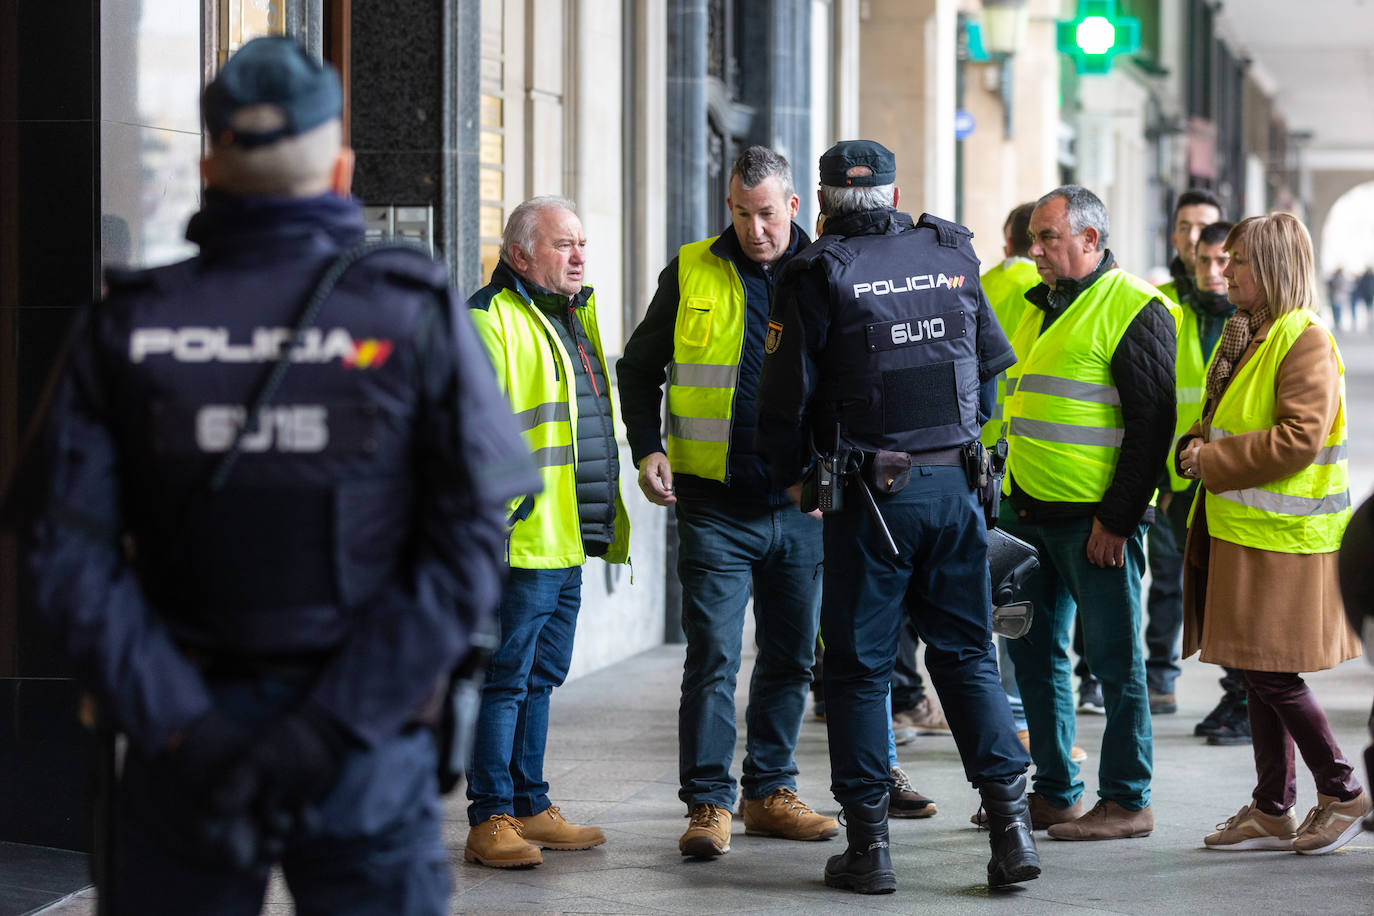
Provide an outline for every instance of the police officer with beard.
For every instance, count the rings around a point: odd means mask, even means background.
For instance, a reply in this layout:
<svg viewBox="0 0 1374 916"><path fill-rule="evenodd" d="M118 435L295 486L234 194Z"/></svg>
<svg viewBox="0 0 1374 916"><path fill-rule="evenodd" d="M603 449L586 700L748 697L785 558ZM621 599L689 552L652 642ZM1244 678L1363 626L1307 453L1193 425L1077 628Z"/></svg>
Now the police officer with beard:
<svg viewBox="0 0 1374 916"><path fill-rule="evenodd" d="M37 496L26 561L39 612L127 747L98 885L103 913L258 913L273 863L280 863L301 912L434 914L446 912L449 883L429 709L500 595L507 501L540 485L467 313L449 287L444 267L416 249L364 249L361 207L348 193L353 154L341 145L340 78L287 38L261 38L244 45L204 91L203 110L210 141L203 206L187 227L200 255L169 267L111 274L109 298L90 310L75 335L26 489Z"/></svg>
<svg viewBox="0 0 1374 916"><path fill-rule="evenodd" d="M874 141L839 142L821 157L819 200L826 217L822 237L789 263L778 280L759 395L759 443L777 483L798 485L814 449L840 452L839 465L854 472L845 483L842 510L825 515L825 570L820 629L826 646L825 687L833 788L846 816L848 848L825 865L826 885L868 893L891 893L897 885L888 850L885 698L903 613L908 613L927 648L926 661L971 782L981 793L991 833L990 886L1035 879L1041 871L1027 812L1024 773L1030 762L1016 735L992 648L986 522L964 461L994 405L996 376L1016 360L978 284L978 263L966 228L925 214L917 222L898 210L893 153ZM894 542L890 547L860 488L860 479L871 489Z"/></svg>

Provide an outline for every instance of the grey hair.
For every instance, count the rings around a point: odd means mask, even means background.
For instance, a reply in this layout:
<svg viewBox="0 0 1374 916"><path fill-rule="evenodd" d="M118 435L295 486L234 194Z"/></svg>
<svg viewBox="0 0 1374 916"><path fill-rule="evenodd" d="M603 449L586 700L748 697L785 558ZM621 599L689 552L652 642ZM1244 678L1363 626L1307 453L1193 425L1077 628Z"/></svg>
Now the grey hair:
<svg viewBox="0 0 1374 916"><path fill-rule="evenodd" d="M822 211L828 218L873 210L892 209L895 184L890 183L886 185L835 187L822 184L820 188Z"/></svg>
<svg viewBox="0 0 1374 916"><path fill-rule="evenodd" d="M528 199L517 206L511 213L504 228L500 249L501 259L511 264L511 249L518 246L527 256L533 252L539 215L544 211L550 209L562 209L577 215L576 204L568 198L555 195L545 195Z"/></svg>
<svg viewBox="0 0 1374 916"><path fill-rule="evenodd" d="M211 143L210 158L213 162L213 187L232 194L295 197L313 196L329 189L334 166L342 146L342 123L336 117L306 132L258 147L246 148L231 144ZM284 116L276 105L256 105L235 114L234 126L241 129L269 130L284 124Z"/></svg>
<svg viewBox="0 0 1374 916"><path fill-rule="evenodd" d="M1098 235L1096 249L1100 251L1105 247L1109 232L1109 219L1105 206L1099 197L1086 188L1076 185L1064 185L1042 196L1036 203L1037 208L1061 197L1066 201L1066 210L1071 234L1078 235L1090 226L1096 230Z"/></svg>
<svg viewBox="0 0 1374 916"><path fill-rule="evenodd" d="M734 162L729 178L733 179L738 178L743 188L751 190L771 177L777 177L782 188L784 199L790 199L796 192L791 168L786 158L770 148L760 145L753 145L744 150Z"/></svg>

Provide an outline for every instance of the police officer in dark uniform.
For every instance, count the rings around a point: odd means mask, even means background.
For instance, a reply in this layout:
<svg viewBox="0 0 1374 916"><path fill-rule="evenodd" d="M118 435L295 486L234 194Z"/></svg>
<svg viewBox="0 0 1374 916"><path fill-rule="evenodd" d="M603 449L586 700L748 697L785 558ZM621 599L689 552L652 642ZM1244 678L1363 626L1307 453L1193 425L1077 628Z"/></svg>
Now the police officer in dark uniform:
<svg viewBox="0 0 1374 916"><path fill-rule="evenodd" d="M991 833L990 885L1001 886L1038 877L1040 869L1027 811L1024 773L1030 762L1016 735L992 645L986 525L964 458L995 403L995 377L1016 360L978 284L978 264L967 229L925 214L916 222L896 208L895 161L891 151L873 141L843 141L820 157L822 237L788 264L778 281L758 398L760 447L778 484L800 481L814 449L838 455L840 471L849 470L841 509L824 517L825 569L820 629L827 649L824 682L834 794L845 810L849 849L826 864L826 884L865 893L891 893L896 885L887 844L888 764L884 705L904 609L927 647L926 661L971 782L981 793ZM867 508L861 485L875 494L877 513ZM888 546L879 516L892 534Z"/></svg>
<svg viewBox="0 0 1374 916"><path fill-rule="evenodd" d="M42 434L35 488L43 509L30 527L27 569L41 614L108 719L127 742L100 887L102 913L258 913L273 862L280 862L300 913L445 913L449 881L436 779L436 742L425 712L497 602L503 573L504 503L539 484L465 309L449 288L444 267L416 249L364 250L361 206L348 196L352 152L341 146L339 77L286 38L261 38L244 45L204 92L203 111L210 138L204 203L187 228L200 256L162 268L111 274L108 297L83 317Z"/></svg>

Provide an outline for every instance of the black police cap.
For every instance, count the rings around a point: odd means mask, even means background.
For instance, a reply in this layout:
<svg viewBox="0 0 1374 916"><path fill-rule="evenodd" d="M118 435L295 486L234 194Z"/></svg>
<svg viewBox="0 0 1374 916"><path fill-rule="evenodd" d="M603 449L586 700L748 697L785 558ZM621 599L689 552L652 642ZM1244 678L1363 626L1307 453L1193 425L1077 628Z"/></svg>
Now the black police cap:
<svg viewBox="0 0 1374 916"><path fill-rule="evenodd" d="M861 186L879 186L893 183L895 179L895 158L892 152L876 141L864 140L846 140L834 145L821 156L819 166L820 184L832 187ZM856 166L864 166L871 170L870 175L848 176L848 170Z"/></svg>
<svg viewBox="0 0 1374 916"><path fill-rule="evenodd" d="M216 77L205 89L202 98L203 117L214 142L250 148L270 144L305 132L341 115L342 107L342 89L339 77L333 67L314 60L294 39L273 36L256 38L243 45L225 64ZM266 130L248 130L234 125L235 115L248 106L270 105L280 111L283 123Z"/></svg>

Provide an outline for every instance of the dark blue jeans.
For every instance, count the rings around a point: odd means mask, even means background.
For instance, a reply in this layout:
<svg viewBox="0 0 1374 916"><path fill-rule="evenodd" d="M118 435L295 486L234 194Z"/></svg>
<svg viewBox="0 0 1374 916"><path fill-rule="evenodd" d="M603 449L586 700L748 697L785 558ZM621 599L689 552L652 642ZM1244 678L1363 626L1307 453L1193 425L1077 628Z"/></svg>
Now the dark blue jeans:
<svg viewBox="0 0 1374 916"><path fill-rule="evenodd" d="M811 676L818 621L822 550L820 521L800 513L793 505L770 507L731 502L721 497L679 493L676 509L680 541L678 569L683 595L683 627L687 640L679 716L680 798L689 806L706 802L733 809L736 785L730 773L737 733L734 693L741 659L744 616L752 588L757 652L745 715L746 748L741 785L745 799L759 799L782 787L795 789L797 769L794 757Z"/></svg>
<svg viewBox="0 0 1374 916"><path fill-rule="evenodd" d="M582 566L556 569L512 569L499 607L500 641L489 668L475 732L473 761L468 775L469 821L474 826L501 813L522 817L540 813L550 806L543 768L551 691L564 682L571 661L577 615L580 607Z"/></svg>
<svg viewBox="0 0 1374 916"><path fill-rule="evenodd" d="M317 809L318 825L295 829L280 862L298 914L327 914L431 916L448 913L449 867L440 832L442 818L437 790L435 744L429 729L413 728L373 747L351 750L339 781ZM133 752L128 754L116 802L116 835L110 872L114 886L100 888L108 911L115 914L190 913L229 916L259 914L270 875L266 864L239 871L196 854L190 821L198 812L167 771L165 760L148 761ZM305 687L279 682L234 680L211 684L218 711L242 725L260 729L295 706Z"/></svg>
<svg viewBox="0 0 1374 916"><path fill-rule="evenodd" d="M925 661L963 761L967 777L973 785L1009 781L1022 774L1030 762L1015 733L1006 693L1001 685L991 635L991 604L985 521L961 467L913 468L909 485L898 494L877 498L901 554L893 559L855 491L847 511L826 517L824 535L826 568L821 626L825 649L825 691L833 792L842 805L873 804L890 790L886 699L904 613L909 614L926 649Z"/></svg>
<svg viewBox="0 0 1374 916"><path fill-rule="evenodd" d="M1035 764L1034 789L1056 807L1069 807L1082 795L1084 786L1070 757L1076 726L1069 648L1075 615L1079 617L1084 637L1085 660L1101 683L1107 713L1099 766L1099 795L1133 811L1149 805L1152 770L1152 733L1140 640L1141 582L1145 562L1141 530L1126 540L1123 568L1099 568L1088 562L1085 550L1092 523L1091 518L1051 525L1021 525L1008 503L1003 503L1000 524L1007 532L1028 542L1039 551L1040 567L1026 582L1021 594L1035 605L1030 633L1008 644L1024 706Z"/></svg>

